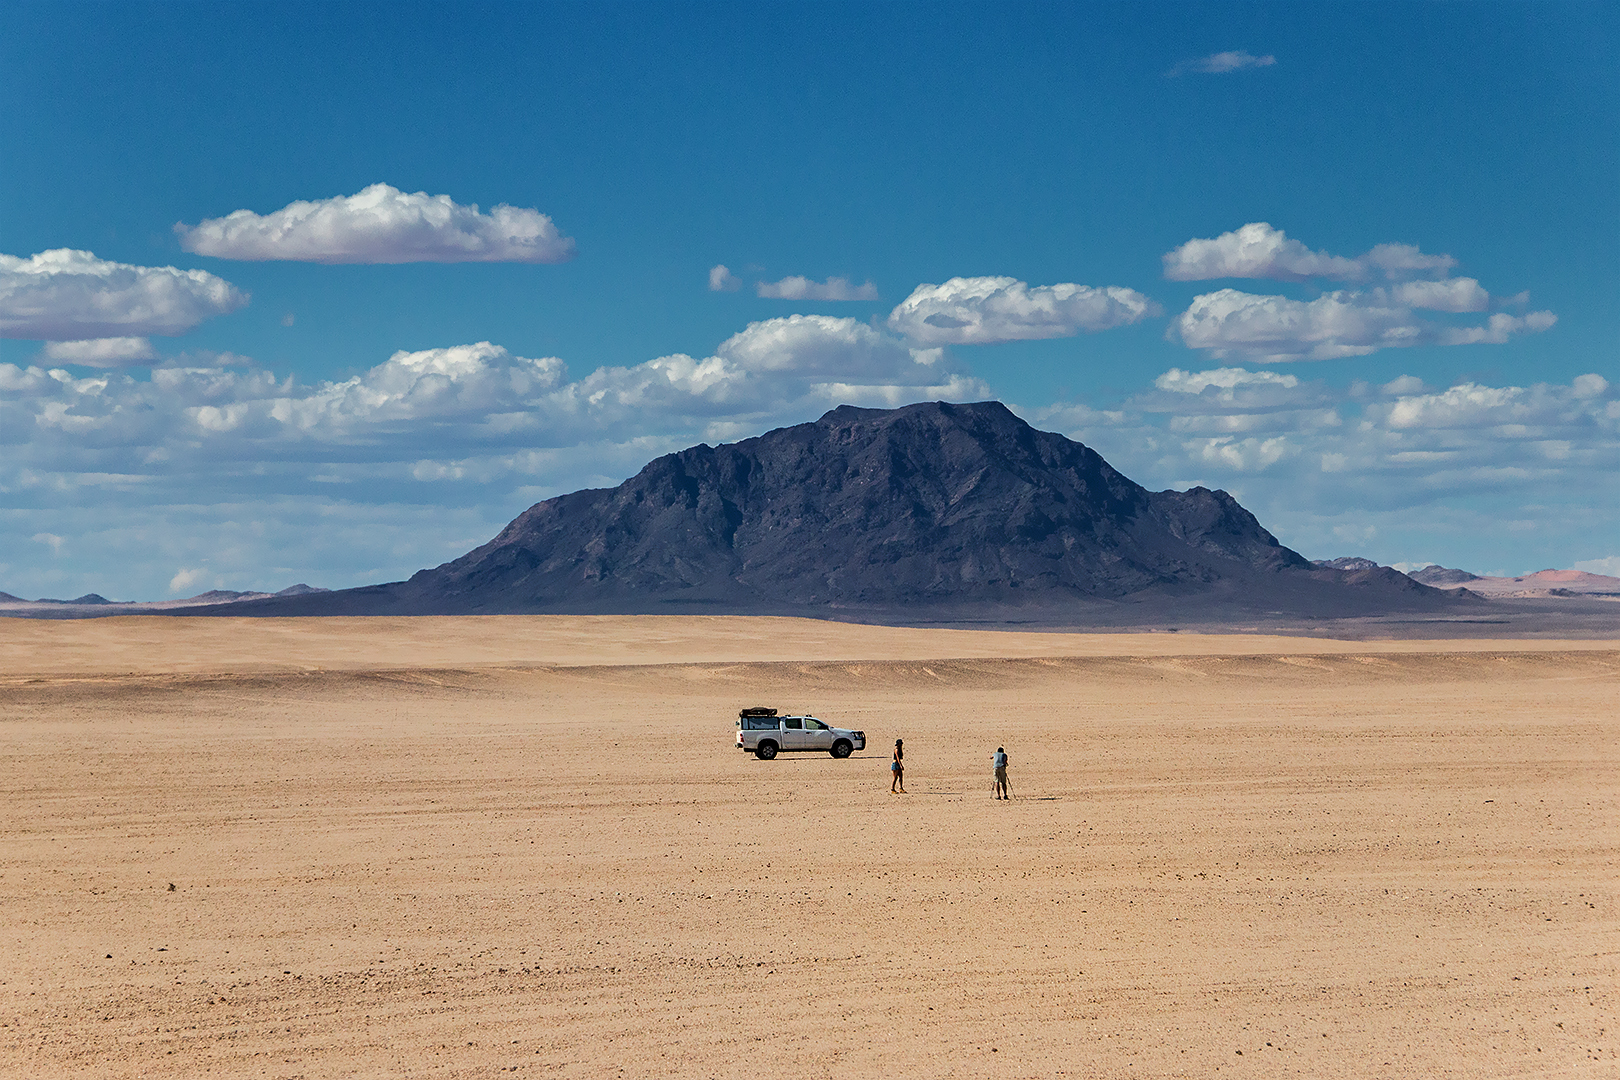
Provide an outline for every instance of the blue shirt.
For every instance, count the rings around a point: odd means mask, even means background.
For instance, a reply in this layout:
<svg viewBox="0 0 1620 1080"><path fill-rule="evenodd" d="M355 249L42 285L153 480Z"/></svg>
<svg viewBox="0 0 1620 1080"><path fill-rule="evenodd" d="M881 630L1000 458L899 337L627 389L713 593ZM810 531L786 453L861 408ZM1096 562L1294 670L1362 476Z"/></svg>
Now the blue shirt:
<svg viewBox="0 0 1620 1080"><path fill-rule="evenodd" d="M1008 762L1007 755L1003 752L999 751L993 755L993 764L996 769L1002 769L1006 767Z"/></svg>

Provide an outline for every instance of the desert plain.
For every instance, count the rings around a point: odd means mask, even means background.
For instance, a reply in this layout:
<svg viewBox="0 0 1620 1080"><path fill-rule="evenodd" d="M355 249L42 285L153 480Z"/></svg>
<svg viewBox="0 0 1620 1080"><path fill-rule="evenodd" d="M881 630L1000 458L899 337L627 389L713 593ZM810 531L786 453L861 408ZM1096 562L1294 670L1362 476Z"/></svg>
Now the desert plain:
<svg viewBox="0 0 1620 1080"><path fill-rule="evenodd" d="M0 1075L22 1077L867 1077L1613 1077L1620 1071L1620 645L1613 641L1347 641L1243 635L1018 633L853 626L793 619L514 616L489 618L0 620ZM760 761L734 748L736 710L760 703L866 731L869 747L844 762L817 753ZM1006 745L1015 799L991 801L990 754ZM890 794L889 747L906 739L907 795Z"/></svg>

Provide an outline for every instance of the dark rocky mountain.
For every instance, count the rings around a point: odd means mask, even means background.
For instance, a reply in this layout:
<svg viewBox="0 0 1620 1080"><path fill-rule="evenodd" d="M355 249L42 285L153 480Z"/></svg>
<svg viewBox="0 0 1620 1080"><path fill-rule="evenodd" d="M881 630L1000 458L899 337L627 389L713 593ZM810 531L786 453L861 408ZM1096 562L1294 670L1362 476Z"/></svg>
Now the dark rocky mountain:
<svg viewBox="0 0 1620 1080"><path fill-rule="evenodd" d="M297 596L329 592L333 590L311 586L305 583L298 583L278 591L273 595L281 597Z"/></svg>
<svg viewBox="0 0 1620 1080"><path fill-rule="evenodd" d="M1437 587L1455 585L1482 580L1479 576L1460 569L1447 568L1437 565L1431 565L1420 570L1409 573L1409 577L1423 584Z"/></svg>
<svg viewBox="0 0 1620 1080"><path fill-rule="evenodd" d="M50 598L39 598L35 603L46 604L77 605L110 605L116 603L96 593L88 593L70 600L65 600Z"/></svg>
<svg viewBox="0 0 1620 1080"><path fill-rule="evenodd" d="M1335 617L1463 603L1381 566L1349 572L1319 569L1277 540L1223 490L1148 491L1116 471L1094 451L1061 435L1035 430L996 401L965 405L926 403L893 410L841 407L812 422L717 448L703 444L656 460L618 488L578 491L531 506L487 544L449 563L392 584L231 604L230 614L601 613L777 613L895 621L1036 621L1056 625L1107 624L1177 612L1221 618L1243 612Z"/></svg>

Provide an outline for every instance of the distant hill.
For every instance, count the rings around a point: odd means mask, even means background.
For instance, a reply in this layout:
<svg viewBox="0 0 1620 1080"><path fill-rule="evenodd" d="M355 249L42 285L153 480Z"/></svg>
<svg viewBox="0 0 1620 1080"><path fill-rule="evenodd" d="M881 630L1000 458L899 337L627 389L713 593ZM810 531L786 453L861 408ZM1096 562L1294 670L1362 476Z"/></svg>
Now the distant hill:
<svg viewBox="0 0 1620 1080"><path fill-rule="evenodd" d="M1620 598L1620 578L1574 570L1545 570L1517 577L1476 576L1463 571L1433 566L1410 575L1415 579L1440 588L1454 588L1465 585L1470 592L1487 597L1518 598L1559 597L1565 598L1582 597Z"/></svg>
<svg viewBox="0 0 1620 1080"><path fill-rule="evenodd" d="M274 593L215 589L181 601L169 601L161 602L169 605L234 603L248 600L309 595L330 592L329 589L313 587L303 583L299 583Z"/></svg>
<svg viewBox="0 0 1620 1080"><path fill-rule="evenodd" d="M1432 565L1420 570L1409 572L1408 576L1424 584L1436 587L1449 587L1480 580L1480 577L1464 570L1447 568L1437 565Z"/></svg>
<svg viewBox="0 0 1620 1080"><path fill-rule="evenodd" d="M1028 621L1075 625L1172 613L1213 618L1248 612L1335 618L1390 611L1446 610L1466 602L1375 564L1349 571L1319 568L1279 542L1228 493L1204 489L1151 492L1123 476L1094 451L1059 434L1037 431L996 401L964 405L925 403L887 411L841 406L818 420L716 448L703 444L656 460L617 488L580 491L544 501L522 513L488 544L403 583L230 604L230 614L768 613L896 620Z"/></svg>
<svg viewBox="0 0 1620 1080"><path fill-rule="evenodd" d="M268 597L276 594L260 592L249 592L218 589L208 591L187 599L187 602L201 604L228 603L246 599L255 599Z"/></svg>
<svg viewBox="0 0 1620 1080"><path fill-rule="evenodd" d="M1377 562L1362 557L1341 557L1329 560L1313 560L1313 565L1320 568L1344 571L1376 570L1381 568Z"/></svg>
<svg viewBox="0 0 1620 1080"><path fill-rule="evenodd" d="M215 589L184 599L161 601L137 602L111 601L96 593L89 593L71 600L44 598L31 601L0 591L0 616L67 619L98 616L169 613L181 609L217 608L254 600L317 594L331 591L301 583L275 593Z"/></svg>

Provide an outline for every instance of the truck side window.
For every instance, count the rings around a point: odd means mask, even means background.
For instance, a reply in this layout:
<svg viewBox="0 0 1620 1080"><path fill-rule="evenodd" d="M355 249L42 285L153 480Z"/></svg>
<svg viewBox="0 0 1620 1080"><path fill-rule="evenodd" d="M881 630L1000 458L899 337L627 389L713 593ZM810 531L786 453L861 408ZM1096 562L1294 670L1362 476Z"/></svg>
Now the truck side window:
<svg viewBox="0 0 1620 1080"><path fill-rule="evenodd" d="M795 717L793 718L788 718L783 721L784 726L788 729L798 730L803 728L802 718Z"/></svg>
<svg viewBox="0 0 1620 1080"><path fill-rule="evenodd" d="M804 724L806 729L818 731L827 730L826 725L813 718L805 718Z"/></svg>

